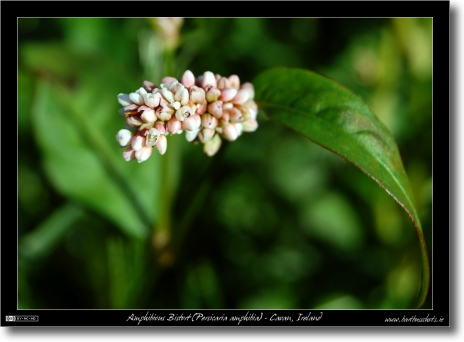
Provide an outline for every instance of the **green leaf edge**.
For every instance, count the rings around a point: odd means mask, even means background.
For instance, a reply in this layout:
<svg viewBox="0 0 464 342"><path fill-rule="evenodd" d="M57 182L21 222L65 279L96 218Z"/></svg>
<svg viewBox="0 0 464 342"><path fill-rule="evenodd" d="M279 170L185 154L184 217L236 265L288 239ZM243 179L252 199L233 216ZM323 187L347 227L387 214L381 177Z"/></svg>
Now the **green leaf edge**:
<svg viewBox="0 0 464 342"><path fill-rule="evenodd" d="M348 161L372 179L395 200L411 219L418 235L421 247L422 263L422 275L421 287L418 296L416 308L420 308L424 303L427 296L430 284L430 276L429 261L427 249L419 218L415 207L408 193L404 191L404 194L410 203L411 211L392 193L385 187L385 185L355 162L334 150L326 146L322 143L318 142L280 121L264 111L262 107L278 107L274 104L260 101L255 94L255 100L258 106L259 110L264 112L266 116L274 121L279 123L300 135ZM350 90L335 80L317 73L308 70L292 68L275 68L263 72L255 77L253 84L257 84L256 80L262 75L273 70L297 71L310 74L317 77L336 83L337 86L342 88L353 96L356 96L363 104L367 106L361 98ZM300 110L283 106L280 109L288 111L293 111L297 113L301 112ZM370 109L369 110L381 125L384 125ZM390 173L390 171L382 162L380 164ZM409 179L404 171L407 180L409 183ZM321 119L314 116L315 119ZM390 133L388 129L384 128Z"/></svg>

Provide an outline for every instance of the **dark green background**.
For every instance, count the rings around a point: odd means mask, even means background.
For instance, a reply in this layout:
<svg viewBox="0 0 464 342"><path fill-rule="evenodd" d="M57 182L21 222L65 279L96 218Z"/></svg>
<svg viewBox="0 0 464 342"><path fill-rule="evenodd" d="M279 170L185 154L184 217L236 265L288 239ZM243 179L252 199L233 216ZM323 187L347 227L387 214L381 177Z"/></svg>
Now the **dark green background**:
<svg viewBox="0 0 464 342"><path fill-rule="evenodd" d="M116 165L126 177L119 181L137 188L136 196L149 208L157 208L163 200L159 193L161 163L166 156L153 155L145 164L125 163L114 137L123 124L115 95L135 91L145 78L159 84L166 70L152 19L51 19L19 18L18 116L19 308L242 308L246 309L283 308L413 308L421 265L419 245L414 226L395 201L363 173L345 161L268 119L262 111L258 114L259 127L256 132L243 134L237 141L223 146L219 156L209 159L198 145L190 145L183 136L168 137L168 153L175 151L173 234L181 226L189 207L192 217L173 266L159 266L148 234L139 234L129 228L132 217L126 217L123 224L98 204L110 200L87 182L86 172L92 167L79 151L108 165ZM412 187L431 258L432 158L432 20L424 18L377 19L259 18L186 18L180 30L180 46L175 50L171 76L180 77L187 68L197 76L208 70L226 76L237 74L243 82L251 82L259 73L273 67L296 67L315 71L335 79L361 96L395 137ZM103 168L92 179L103 186L115 179L111 170ZM130 179L131 171L148 174L149 182ZM80 120L74 127L62 126L70 116ZM106 150L92 150L92 139L97 140ZM62 162L66 156L77 168ZM424 307L431 307L430 295ZM117 205L110 210L123 212ZM73 134L82 139L67 138Z"/></svg>

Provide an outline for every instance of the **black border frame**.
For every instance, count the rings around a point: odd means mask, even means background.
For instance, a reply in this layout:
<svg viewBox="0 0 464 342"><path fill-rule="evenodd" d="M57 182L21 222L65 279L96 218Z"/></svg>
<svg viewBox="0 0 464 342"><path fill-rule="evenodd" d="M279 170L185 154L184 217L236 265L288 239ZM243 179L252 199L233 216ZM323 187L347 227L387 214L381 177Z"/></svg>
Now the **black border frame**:
<svg viewBox="0 0 464 342"><path fill-rule="evenodd" d="M168 310L149 310L148 315L165 316L171 313L186 316L197 313L205 315L223 316L264 315L260 321L225 322L221 321L184 320L166 321L148 320L140 323L127 319L131 314L142 316L147 315L147 310L61 310L54 309L30 310L18 310L16 301L17 297L17 273L16 264L11 262L11 255L17 255L17 231L11 227L11 216L5 214L15 210L6 208L12 201L6 201L7 191L3 191L1 242L1 273L3 280L1 284L1 326L45 326L49 327L72 326L102 327L117 326L204 326L208 327L249 326L291 326L384 327L413 327L436 326L449 327L453 317L450 306L450 297L453 292L450 268L452 264L450 249L455 250L457 244L450 234L457 234L451 230L451 222L441 218L440 229L433 229L433 254L429 257L434 266L431 278L433 286L431 290L433 309L391 310ZM445 84L451 85L455 82L450 76L450 65L455 66L457 62L450 57L450 41L455 43L456 37L450 36L450 18L454 19L451 27L456 24L456 15L452 12L448 1L403 1L399 2L377 1L350 1L324 2L311 2L313 9L300 11L299 13L310 13L314 17L433 17L433 79L434 89L444 90L448 97L445 99L442 92L434 92L434 113L440 113L439 118L443 118L443 113L450 112L449 98L456 98L453 86L446 92ZM17 17L50 17L50 9L37 2L17 3L2 1L2 46L12 40L10 27L16 26ZM266 11L255 12L255 17L291 17L298 16L298 7L306 8L309 4L288 1L284 4L277 2L266 2ZM60 16L89 16L83 7L72 4L72 15L69 15L70 3L56 2L48 5ZM450 198L448 187L440 183L447 181L446 172L440 172L440 178L434 186L434 195L438 198ZM419 318L434 317L442 322L407 322L385 323L385 317L409 318L414 317ZM175 15L189 17L198 16L217 17L198 12L198 4L193 7L184 2L183 10L177 11ZM6 322L6 315L39 315L39 322ZM434 151L437 143L443 143L442 135L447 136L442 125L433 117L434 132L440 138L434 140ZM434 154L433 164L442 167L451 164L443 152ZM4 76L10 71L6 62L13 58L13 54L2 54L2 63ZM322 320L296 322L299 313L313 317L319 317L322 311ZM109 16L108 7L99 8L94 5L95 11L91 16ZM269 320L273 314L293 317L294 322ZM12 183L8 174L11 167L2 169L3 186ZM4 148L10 144L2 143L1 152L4 161L11 152ZM227 16L232 17L244 15L235 8ZM456 211L454 206L456 201L452 200L448 203L451 211ZM439 121L448 123L448 130L455 127L454 123L444 120ZM12 138L3 131L3 140ZM123 17L130 16L125 7ZM2 108L6 109L6 101L2 101ZM251 5L248 1L246 7L250 9ZM8 117L3 115L4 123ZM246 15L251 16L248 9Z"/></svg>

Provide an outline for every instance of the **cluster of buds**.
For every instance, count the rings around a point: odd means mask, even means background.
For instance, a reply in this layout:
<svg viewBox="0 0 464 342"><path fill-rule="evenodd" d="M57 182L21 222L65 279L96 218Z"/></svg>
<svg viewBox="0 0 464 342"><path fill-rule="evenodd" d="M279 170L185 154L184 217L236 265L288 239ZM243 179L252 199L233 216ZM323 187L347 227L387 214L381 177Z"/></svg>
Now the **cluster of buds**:
<svg viewBox="0 0 464 342"><path fill-rule="evenodd" d="M180 82L172 77L164 77L159 87L151 82L145 80L142 87L131 94L118 94L118 101L124 107L118 112L125 117L126 128L119 131L116 135L116 139L121 147L127 147L122 154L126 162L135 159L140 163L148 159L151 155L154 147L162 155L166 152L167 146L166 136L170 134L179 134L185 131L186 140L193 143L202 143L204 152L209 156L213 156L219 149L223 138L229 141L234 141L244 132L251 132L256 130L258 126L256 118L258 109L254 100L254 89L251 83L240 84L239 76L233 75L228 78L208 71L196 79L192 72L187 69Z"/></svg>

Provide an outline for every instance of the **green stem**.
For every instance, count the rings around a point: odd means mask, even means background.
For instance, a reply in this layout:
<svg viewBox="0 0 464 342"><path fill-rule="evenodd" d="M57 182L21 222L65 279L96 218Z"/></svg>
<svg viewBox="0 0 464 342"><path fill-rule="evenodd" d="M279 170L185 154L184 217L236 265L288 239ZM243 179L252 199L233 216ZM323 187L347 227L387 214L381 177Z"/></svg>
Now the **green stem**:
<svg viewBox="0 0 464 342"><path fill-rule="evenodd" d="M161 170L162 175L161 176L162 183L161 184L156 210L158 210L158 221L154 227L154 245L157 250L163 249L169 242L171 237L171 224L172 206L174 197L176 176L175 168L178 161L177 154L177 145L175 140L172 136L168 143L169 147L166 152L161 158L162 167Z"/></svg>
<svg viewBox="0 0 464 342"><path fill-rule="evenodd" d="M188 203L181 220L178 225L173 238L166 247L167 252L171 255L171 262L174 263L178 252L181 248L189 229L195 219L197 214L203 205L213 187L214 183L219 176L217 172L217 167L225 153L228 144L225 140L222 146L218 152L210 161L208 165L201 174L200 178L193 182L190 188L186 192L189 194L193 194L193 198Z"/></svg>

